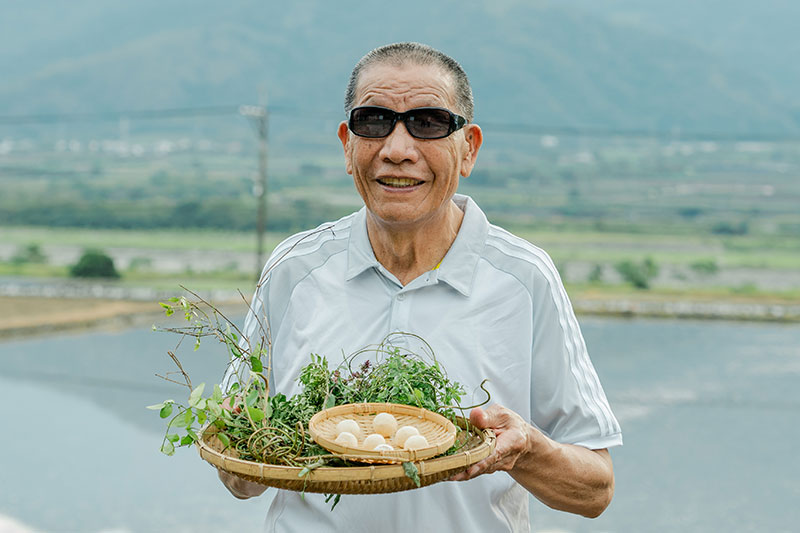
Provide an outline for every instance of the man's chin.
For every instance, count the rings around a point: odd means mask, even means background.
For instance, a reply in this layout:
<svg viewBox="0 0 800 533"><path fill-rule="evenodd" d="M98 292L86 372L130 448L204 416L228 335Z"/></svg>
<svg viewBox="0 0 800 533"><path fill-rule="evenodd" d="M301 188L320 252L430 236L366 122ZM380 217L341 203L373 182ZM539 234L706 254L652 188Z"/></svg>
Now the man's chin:
<svg viewBox="0 0 800 533"><path fill-rule="evenodd" d="M412 227L422 222L422 218L418 211L407 205L383 205L380 209L374 210L368 208L374 222L387 227L405 228Z"/></svg>

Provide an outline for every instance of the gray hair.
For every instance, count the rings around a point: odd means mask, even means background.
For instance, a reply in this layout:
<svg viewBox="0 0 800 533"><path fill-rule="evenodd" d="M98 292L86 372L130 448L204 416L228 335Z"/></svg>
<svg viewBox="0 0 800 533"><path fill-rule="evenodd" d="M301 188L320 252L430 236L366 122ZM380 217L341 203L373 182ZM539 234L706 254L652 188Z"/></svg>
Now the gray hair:
<svg viewBox="0 0 800 533"><path fill-rule="evenodd" d="M472 92L468 78L460 64L449 56L427 45L414 42L402 42L382 46L374 49L361 58L354 68L350 76L345 95L345 112L349 114L354 105L359 77L365 68L374 64L388 63L398 66L409 64L438 66L451 75L454 82L456 103L459 113L464 115L468 121L472 122L474 115L474 104Z"/></svg>

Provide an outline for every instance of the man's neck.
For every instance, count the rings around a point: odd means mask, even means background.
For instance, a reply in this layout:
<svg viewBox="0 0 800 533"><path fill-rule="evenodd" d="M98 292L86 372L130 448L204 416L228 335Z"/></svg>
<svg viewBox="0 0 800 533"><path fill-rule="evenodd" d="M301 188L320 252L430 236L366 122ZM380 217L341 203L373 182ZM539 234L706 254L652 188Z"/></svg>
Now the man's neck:
<svg viewBox="0 0 800 533"><path fill-rule="evenodd" d="M442 260L457 236L465 213L451 200L441 216L424 223L400 227L383 223L367 212L367 227L370 243L378 261L401 282L404 286L422 274L435 268Z"/></svg>

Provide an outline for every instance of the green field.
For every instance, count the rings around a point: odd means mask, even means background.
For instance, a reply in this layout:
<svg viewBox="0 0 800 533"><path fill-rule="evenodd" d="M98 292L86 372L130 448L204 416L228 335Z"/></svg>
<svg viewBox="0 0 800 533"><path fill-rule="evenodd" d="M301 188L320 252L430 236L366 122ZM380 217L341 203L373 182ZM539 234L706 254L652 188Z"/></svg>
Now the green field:
<svg viewBox="0 0 800 533"><path fill-rule="evenodd" d="M460 190L474 198L492 221L548 251L571 290L577 294L602 292L613 298L636 282L630 277L648 272L637 293L660 294L667 298L688 297L797 299L800 279L800 150L798 143L760 143L661 141L650 139L561 139L557 147L545 147L536 136L498 136L484 146L473 175L462 181ZM168 153L157 153L158 135L136 139L138 154L122 156L104 151L57 151L45 143L0 157L0 276L67 277L67 257L89 247L127 255L120 284L172 287L183 283L197 287L244 287L248 293L255 277L256 203L253 193L256 164L252 145L238 152L188 147ZM270 153L267 251L291 233L349 214L361 204L350 179L343 170L339 146ZM187 257L198 251L220 260L207 267L195 265ZM152 266L169 257L181 265L168 271ZM44 255L32 262L20 258L33 248Z"/></svg>

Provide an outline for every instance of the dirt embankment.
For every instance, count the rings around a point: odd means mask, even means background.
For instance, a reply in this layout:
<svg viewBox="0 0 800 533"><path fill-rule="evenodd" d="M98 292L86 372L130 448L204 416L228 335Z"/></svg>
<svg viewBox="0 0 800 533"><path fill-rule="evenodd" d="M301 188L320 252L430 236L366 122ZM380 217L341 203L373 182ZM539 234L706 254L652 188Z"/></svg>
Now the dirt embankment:
<svg viewBox="0 0 800 533"><path fill-rule="evenodd" d="M0 337L18 336L97 326L116 322L123 323L131 323L135 320L154 318L161 314L159 304L152 302L95 299L22 297L0 296Z"/></svg>
<svg viewBox="0 0 800 533"><path fill-rule="evenodd" d="M155 299L146 301L104 298L77 298L55 297L17 296L0 295L0 338L41 335L68 330L75 330L100 327L113 328L139 325L146 327L165 319L164 310ZM247 306L243 301L232 298L214 300L220 310L233 316L246 313Z"/></svg>
<svg viewBox="0 0 800 533"><path fill-rule="evenodd" d="M145 301L93 298L75 298L12 296L0 296L0 338L45 334L66 330L97 327L121 327L154 322L164 317L163 310L156 301ZM578 297L573 301L577 314L632 317L637 316L676 318L775 321L788 322L800 322L800 303L736 301L706 301L666 300L635 298L618 298ZM247 307L241 302L227 301L226 310L244 313Z"/></svg>

